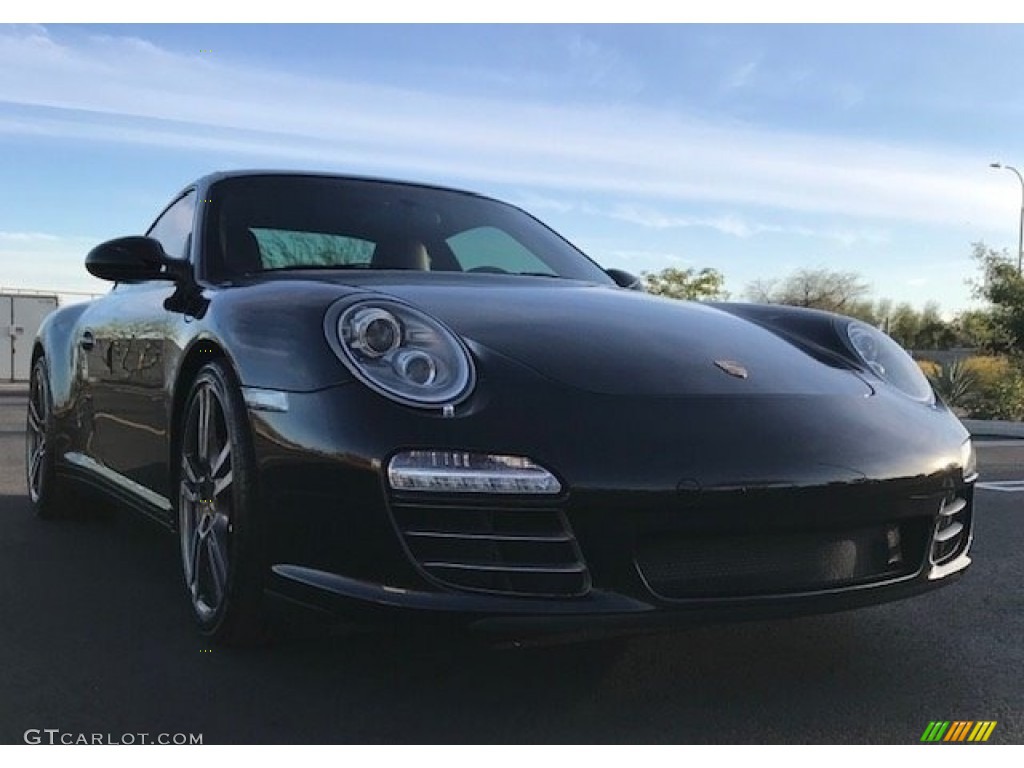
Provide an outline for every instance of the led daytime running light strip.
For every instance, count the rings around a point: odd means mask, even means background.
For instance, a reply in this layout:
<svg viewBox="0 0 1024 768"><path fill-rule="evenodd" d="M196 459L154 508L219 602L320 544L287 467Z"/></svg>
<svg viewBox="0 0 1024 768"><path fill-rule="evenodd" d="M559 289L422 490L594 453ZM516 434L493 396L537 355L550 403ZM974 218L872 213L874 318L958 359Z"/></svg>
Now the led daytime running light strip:
<svg viewBox="0 0 1024 768"><path fill-rule="evenodd" d="M388 480L394 490L451 493L513 494L557 494L561 492L561 484L550 472L529 460L521 457L432 451L411 451L398 454L388 463Z"/></svg>

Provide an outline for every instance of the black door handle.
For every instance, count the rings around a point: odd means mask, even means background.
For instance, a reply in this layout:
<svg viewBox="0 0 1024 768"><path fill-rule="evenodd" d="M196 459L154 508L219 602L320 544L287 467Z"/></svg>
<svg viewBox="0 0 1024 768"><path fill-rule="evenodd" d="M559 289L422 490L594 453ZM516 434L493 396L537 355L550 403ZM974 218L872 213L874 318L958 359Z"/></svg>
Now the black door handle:
<svg viewBox="0 0 1024 768"><path fill-rule="evenodd" d="M95 345L95 339L93 334L90 330L83 331L80 341L80 345L82 349L89 351L93 349Z"/></svg>

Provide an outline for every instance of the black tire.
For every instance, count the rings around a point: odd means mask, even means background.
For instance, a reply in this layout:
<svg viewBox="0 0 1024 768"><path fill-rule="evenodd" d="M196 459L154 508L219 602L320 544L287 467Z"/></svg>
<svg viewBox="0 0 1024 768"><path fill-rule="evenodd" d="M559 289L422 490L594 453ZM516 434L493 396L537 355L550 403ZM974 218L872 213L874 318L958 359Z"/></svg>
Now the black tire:
<svg viewBox="0 0 1024 768"><path fill-rule="evenodd" d="M48 519L70 516L80 499L71 491L68 480L58 476L56 471L55 434L52 393L49 381L48 368L45 357L40 356L35 362L32 369L26 419L26 442L25 461L27 489L31 506L38 517Z"/></svg>
<svg viewBox="0 0 1024 768"><path fill-rule="evenodd" d="M222 361L215 360L202 367L196 376L183 409L175 465L176 470L178 526L183 577L189 602L200 633L219 644L246 645L261 642L266 638L263 604L264 559L263 554L263 528L259 511L257 476L247 413L232 370Z"/></svg>

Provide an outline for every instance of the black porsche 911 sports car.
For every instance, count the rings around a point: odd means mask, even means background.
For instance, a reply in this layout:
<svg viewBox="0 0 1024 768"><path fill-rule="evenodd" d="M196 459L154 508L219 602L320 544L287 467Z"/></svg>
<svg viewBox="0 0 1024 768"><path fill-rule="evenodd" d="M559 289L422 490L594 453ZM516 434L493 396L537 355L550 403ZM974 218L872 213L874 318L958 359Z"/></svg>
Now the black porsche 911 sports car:
<svg viewBox="0 0 1024 768"><path fill-rule="evenodd" d="M969 566L975 460L969 436L904 351L881 331L847 317L779 306L689 303L646 295L624 271L604 270L542 224L513 206L461 191L393 181L320 174L251 171L212 174L187 187L160 215L145 235L110 240L87 254L87 270L116 284L106 297L57 310L42 326L33 351L26 461L30 498L42 517L74 509L82 482L138 509L178 532L185 588L201 632L224 643L256 637L274 597L343 615L438 616L494 633L612 630L841 609L904 597L951 582Z"/></svg>

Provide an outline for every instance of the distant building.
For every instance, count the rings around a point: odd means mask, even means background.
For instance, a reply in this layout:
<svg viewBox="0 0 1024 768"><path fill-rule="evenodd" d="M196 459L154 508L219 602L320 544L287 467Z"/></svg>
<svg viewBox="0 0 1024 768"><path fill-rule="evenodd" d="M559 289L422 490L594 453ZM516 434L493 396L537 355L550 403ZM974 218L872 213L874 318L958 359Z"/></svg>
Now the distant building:
<svg viewBox="0 0 1024 768"><path fill-rule="evenodd" d="M28 381L31 374L31 349L36 334L45 317L59 306L57 294L44 294L32 292L10 291L0 292L0 382Z"/></svg>

